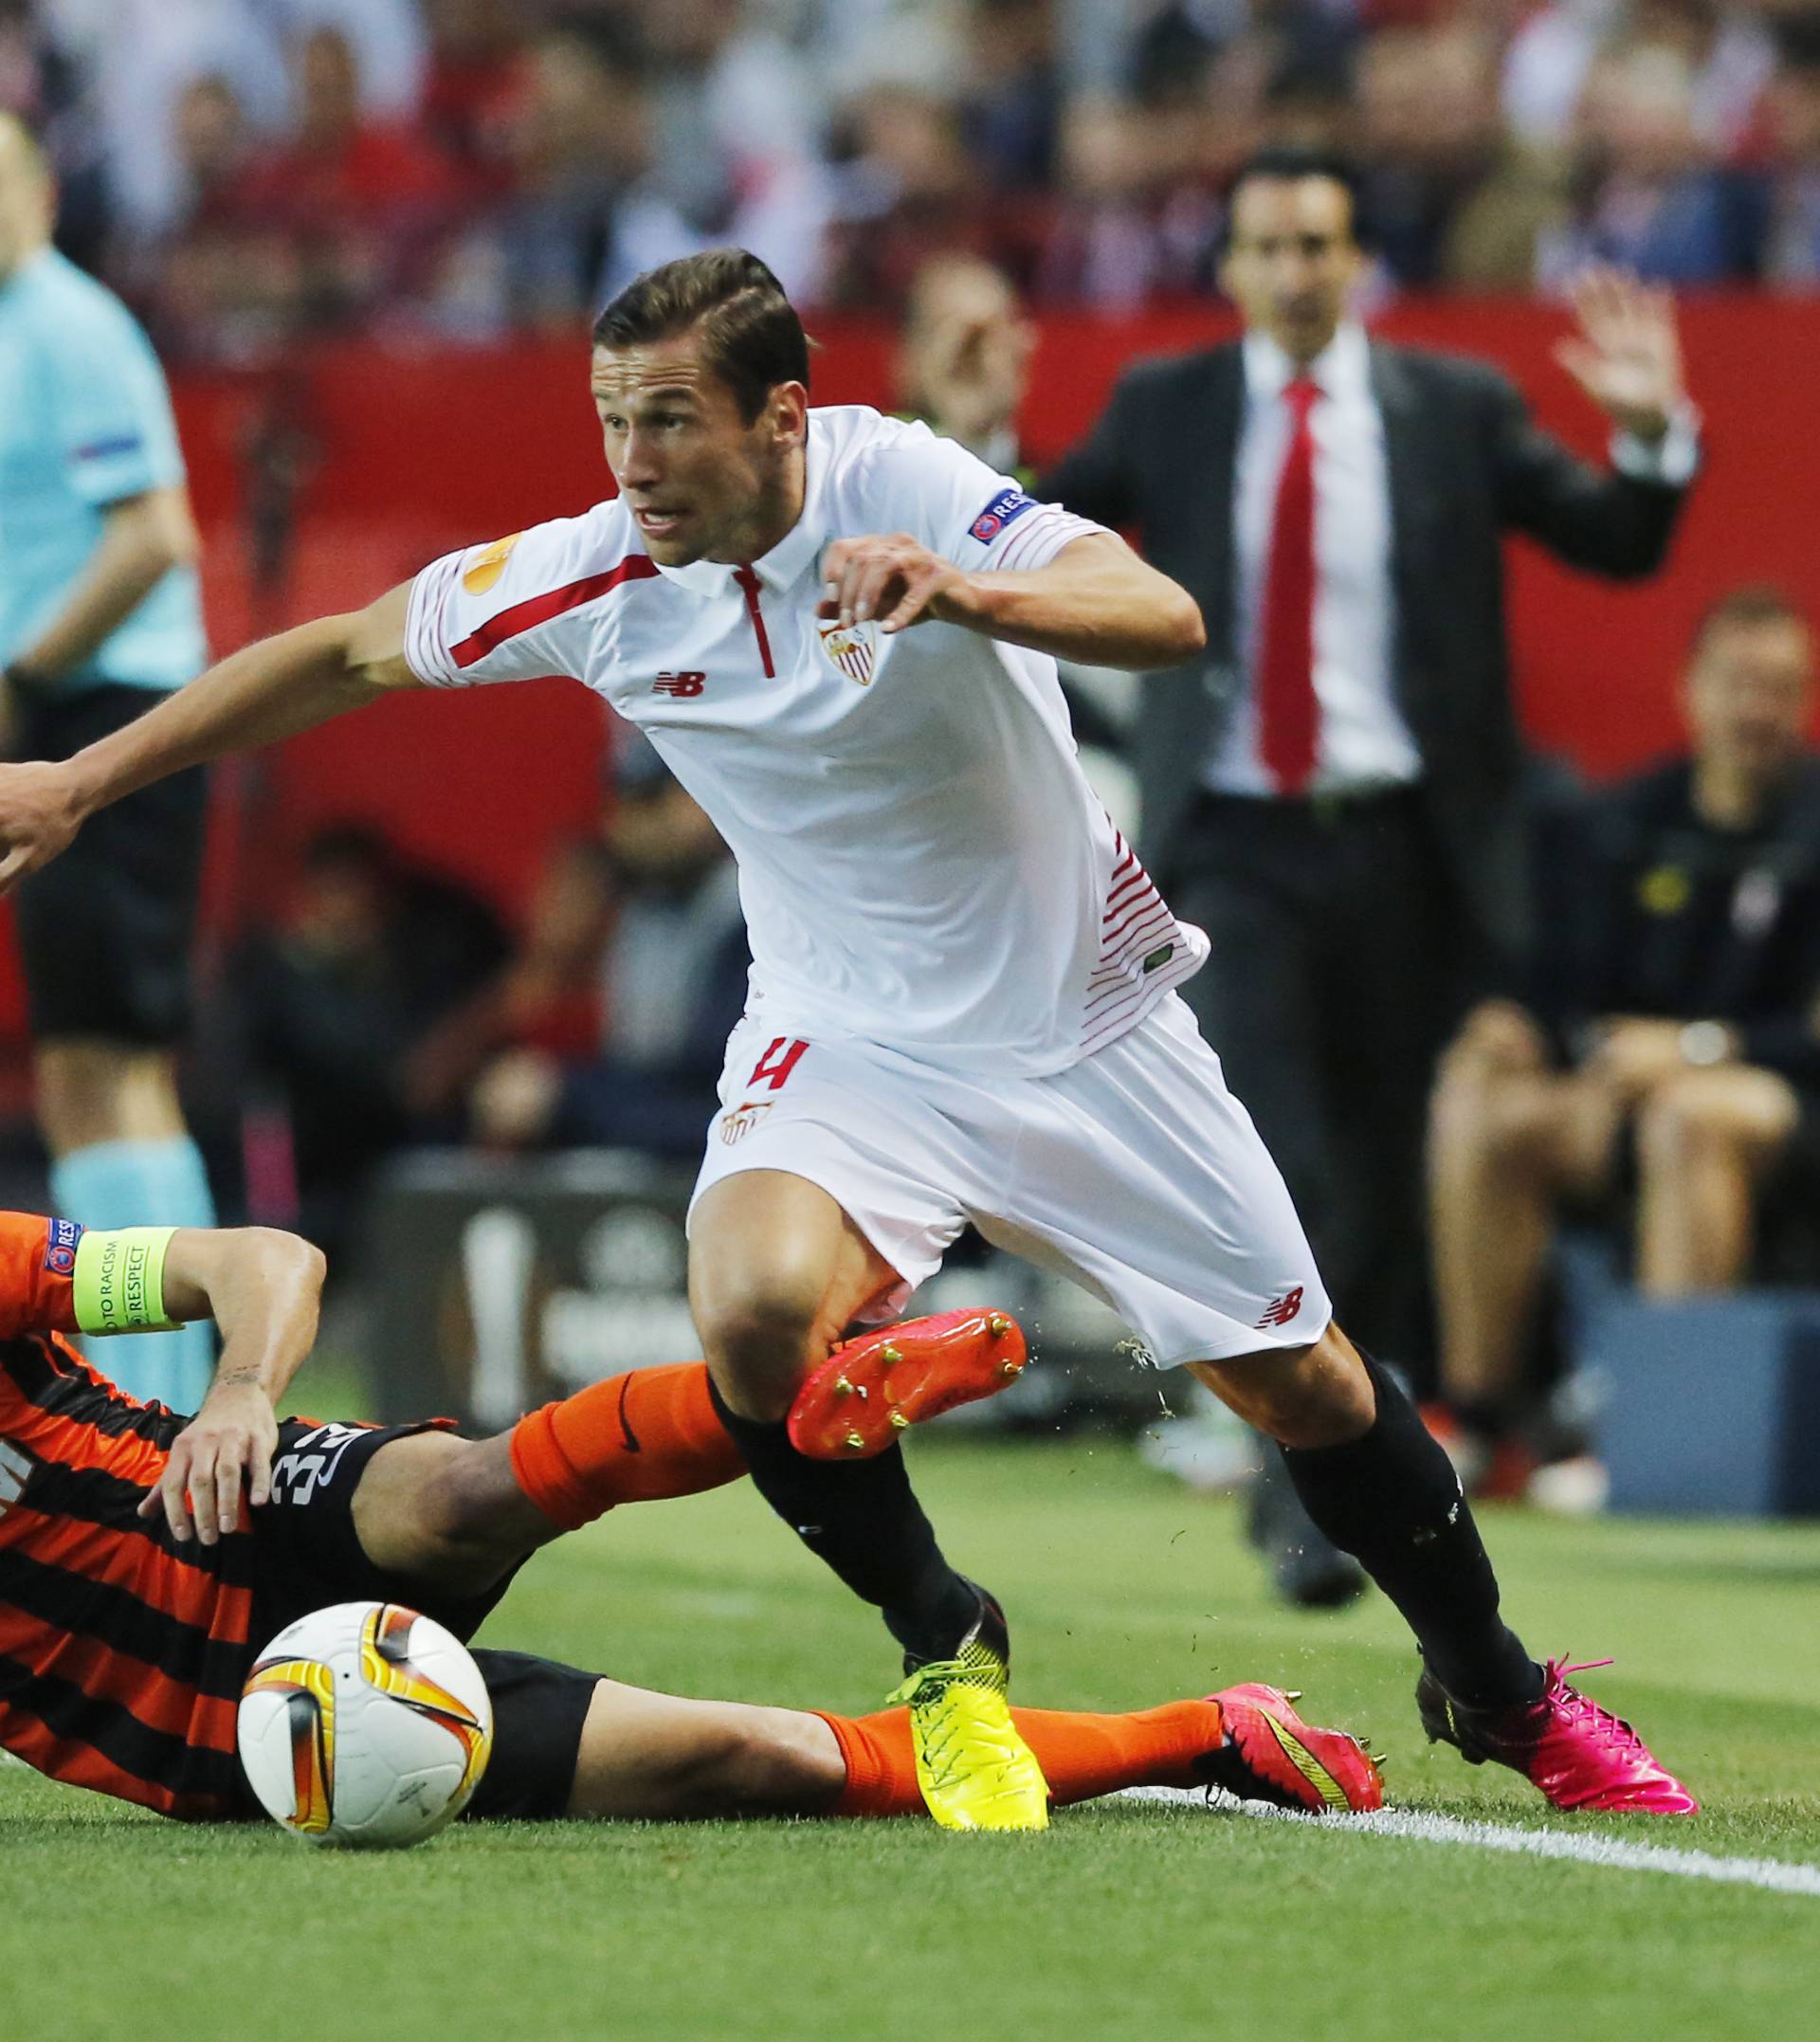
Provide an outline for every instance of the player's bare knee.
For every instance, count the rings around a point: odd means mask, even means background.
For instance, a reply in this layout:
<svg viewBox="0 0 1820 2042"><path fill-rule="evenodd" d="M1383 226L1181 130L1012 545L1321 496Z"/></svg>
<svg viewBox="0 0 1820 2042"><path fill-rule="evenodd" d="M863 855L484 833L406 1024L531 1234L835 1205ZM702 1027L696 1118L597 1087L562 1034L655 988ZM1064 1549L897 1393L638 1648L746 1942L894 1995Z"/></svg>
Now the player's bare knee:
<svg viewBox="0 0 1820 2042"><path fill-rule="evenodd" d="M476 1589L489 1585L502 1568L557 1535L559 1530L522 1491L511 1464L509 1433L479 1442L460 1442L465 1451L447 1457L427 1485L421 1507L440 1553L452 1569L468 1574Z"/></svg>
<svg viewBox="0 0 1820 2042"><path fill-rule="evenodd" d="M394 1442L374 1458L355 1498L355 1522L364 1549L374 1563L453 1593L481 1593L498 1579L503 1569L555 1532L519 1487L511 1473L505 1438L473 1443L441 1432Z"/></svg>
<svg viewBox="0 0 1820 2042"><path fill-rule="evenodd" d="M715 1741L699 1754L696 1773L689 1784L689 1796L701 1814L815 1813L832 1803L845 1784L846 1771L836 1749L831 1750L819 1720L783 1709L751 1707L721 1726Z"/></svg>
<svg viewBox="0 0 1820 2042"><path fill-rule="evenodd" d="M785 1273L756 1283L696 1309L697 1324L711 1372L729 1406L740 1415L769 1422L786 1415L807 1365L827 1346L830 1335L823 1323L821 1288L792 1282Z"/></svg>

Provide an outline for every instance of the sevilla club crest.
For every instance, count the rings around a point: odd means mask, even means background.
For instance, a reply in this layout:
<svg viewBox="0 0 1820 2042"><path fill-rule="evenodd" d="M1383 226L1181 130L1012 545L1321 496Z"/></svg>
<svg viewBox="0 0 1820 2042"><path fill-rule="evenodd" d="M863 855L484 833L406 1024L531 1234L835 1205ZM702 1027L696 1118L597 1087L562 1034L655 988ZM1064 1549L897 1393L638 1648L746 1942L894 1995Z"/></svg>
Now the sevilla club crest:
<svg viewBox="0 0 1820 2042"><path fill-rule="evenodd" d="M818 622L818 629L824 653L838 671L860 686L869 685L876 670L877 651L877 631L875 624L868 620L846 626L837 623Z"/></svg>

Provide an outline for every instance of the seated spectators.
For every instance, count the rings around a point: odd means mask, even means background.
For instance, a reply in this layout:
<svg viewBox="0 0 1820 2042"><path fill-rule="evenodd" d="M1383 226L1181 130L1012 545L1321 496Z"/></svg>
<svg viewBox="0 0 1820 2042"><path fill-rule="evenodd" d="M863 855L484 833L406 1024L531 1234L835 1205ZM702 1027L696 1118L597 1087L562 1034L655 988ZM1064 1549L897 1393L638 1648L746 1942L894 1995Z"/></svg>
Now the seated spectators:
<svg viewBox="0 0 1820 2042"><path fill-rule="evenodd" d="M139 246L132 261L135 292L162 354L177 360L199 357L248 362L269 358L286 345L301 322L302 273L291 238L274 224L261 228L244 209L248 174L259 150L258 139L237 90L226 76L209 72L186 85L173 114L178 183L169 232Z"/></svg>
<svg viewBox="0 0 1820 2042"><path fill-rule="evenodd" d="M1782 288L1808 291L1820 287L1820 13L1793 16L1779 29L1779 67L1769 95L1769 214L1762 269L1765 281Z"/></svg>
<svg viewBox="0 0 1820 2042"><path fill-rule="evenodd" d="M483 183L493 168L494 137L517 84L522 28L511 0L424 0L428 46L421 116L425 132L437 146Z"/></svg>
<svg viewBox="0 0 1820 2042"><path fill-rule="evenodd" d="M1370 226L1374 253L1397 284L1521 291L1536 278L1538 238L1566 217L1566 158L1561 151L1519 142L1505 133L1499 105L1496 46L1482 31L1454 25L1387 29L1370 39L1359 54L1356 75L1361 214Z"/></svg>
<svg viewBox="0 0 1820 2042"><path fill-rule="evenodd" d="M275 927L251 934L232 961L229 982L248 1080L286 1108L301 1230L332 1250L355 1212L370 1170L407 1139L428 1133L450 1106L436 1048L438 1029L499 974L510 948L493 912L455 882L412 866L373 830L353 823L324 829L306 845L291 900Z"/></svg>
<svg viewBox="0 0 1820 2042"><path fill-rule="evenodd" d="M1810 1149L1820 1098L1820 761L1808 743L1815 649L1808 619L1774 591L1745 588L1716 603L1697 631L1684 694L1690 755L1611 788L1563 803L1539 828L1538 950L1532 1003L1494 1002L1476 1010L1442 1063L1431 1120L1431 1208L1444 1398L1466 1468L1477 1470L1527 1416L1526 1354L1556 1226L1564 1210L1610 1216L1618 1194L1633 1193L1636 1282L1662 1299L1730 1286L1751 1271L1759 1216L1779 1170Z"/></svg>
<svg viewBox="0 0 1820 2042"><path fill-rule="evenodd" d="M1593 67L1601 57L1627 46L1651 46L1678 57L1692 78L1692 125L1701 142L1719 160L1731 160L1744 141L1774 64L1773 46L1756 10L1714 0L1553 0L1522 21L1509 41L1503 66L1502 100L1513 135L1527 145L1564 145L1572 137Z"/></svg>
<svg viewBox="0 0 1820 2042"><path fill-rule="evenodd" d="M1564 227L1544 236L1538 251L1538 281L1564 285L1591 264L1614 264L1654 282L1681 285L1710 285L1750 279L1760 258L1763 224L1761 184L1727 167L1700 128L1697 73L1685 53L1665 41L1627 45L1600 59L1589 77L1580 111L1571 178L1572 214Z"/></svg>
<svg viewBox="0 0 1820 2042"><path fill-rule="evenodd" d="M504 315L513 324L572 330L596 308L603 273L621 266L622 215L628 197L653 160L654 114L646 64L636 41L618 30L576 25L534 38L518 70L518 90L501 130L507 195L481 229L496 253Z"/></svg>
<svg viewBox="0 0 1820 2042"><path fill-rule="evenodd" d="M328 327L422 293L441 245L467 195L460 173L410 125L369 117L363 109L356 50L341 28L315 27L292 46L298 116L287 140L252 161L237 197L238 219L250 232L281 235L300 255L301 321L309 328Z"/></svg>
<svg viewBox="0 0 1820 2042"><path fill-rule="evenodd" d="M495 1148L595 1145L628 1147L677 1160L694 1160L714 1110L727 1036L744 1010L749 957L734 862L703 811L672 778L646 739L627 730L604 841L561 852L546 878L521 954L468 1015L468 1030L517 1042L488 1064L472 1090L471 1121L474 1138ZM592 1040L577 1040L578 1016Z"/></svg>
<svg viewBox="0 0 1820 2042"><path fill-rule="evenodd" d="M917 270L936 254L967 253L1000 262L1021 280L1029 277L1041 242L1045 214L1023 215L977 175L965 149L961 111L954 100L931 91L883 83L861 92L844 111L823 294L829 303L901 307Z"/></svg>

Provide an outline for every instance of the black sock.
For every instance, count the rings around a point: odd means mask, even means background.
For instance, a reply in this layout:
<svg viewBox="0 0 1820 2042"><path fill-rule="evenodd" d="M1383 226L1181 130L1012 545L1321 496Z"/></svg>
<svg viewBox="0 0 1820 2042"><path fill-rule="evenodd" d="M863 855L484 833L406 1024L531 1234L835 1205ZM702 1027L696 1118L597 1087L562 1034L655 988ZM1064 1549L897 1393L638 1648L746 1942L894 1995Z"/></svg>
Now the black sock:
<svg viewBox="0 0 1820 2042"><path fill-rule="evenodd" d="M1285 1450L1283 1457L1298 1494L1313 1521L1339 1548L1354 1555L1410 1625L1427 1664L1455 1700L1481 1706L1533 1699L1541 1692L1542 1673L1499 1614L1499 1591L1490 1562L1450 1463L1396 1382L1369 1357L1364 1358L1376 1395L1376 1415L1370 1431L1356 1440L1330 1448Z"/></svg>
<svg viewBox="0 0 1820 2042"><path fill-rule="evenodd" d="M977 1591L950 1566L939 1550L932 1526L913 1493L900 1447L869 1459L834 1463L804 1457L790 1441L786 1422L764 1423L735 1415L711 1383L714 1408L747 1463L752 1480L769 1504L858 1596L881 1609L897 1642L919 1660L948 1657L980 1614Z"/></svg>

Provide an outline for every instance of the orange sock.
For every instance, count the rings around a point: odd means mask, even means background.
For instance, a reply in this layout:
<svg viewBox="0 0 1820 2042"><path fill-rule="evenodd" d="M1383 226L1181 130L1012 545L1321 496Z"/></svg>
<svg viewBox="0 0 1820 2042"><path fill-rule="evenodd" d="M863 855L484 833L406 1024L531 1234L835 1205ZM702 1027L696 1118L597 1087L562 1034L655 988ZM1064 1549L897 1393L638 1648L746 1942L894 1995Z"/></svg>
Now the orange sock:
<svg viewBox="0 0 1820 2042"><path fill-rule="evenodd" d="M710 1404L706 1364L696 1362L641 1369L603 1381L525 1415L511 1434L511 1460L515 1476L527 1497L555 1523L569 1531L590 1522L618 1504L685 1496L728 1484L746 1473L745 1464Z"/></svg>
<svg viewBox="0 0 1820 2042"><path fill-rule="evenodd" d="M1194 1787L1206 1783L1193 1770L1194 1759L1222 1743L1225 1733L1220 1705L1210 1701L1180 1701L1139 1712L1105 1714L1013 1708L1012 1719L1040 1762L1057 1806L1136 1786ZM833 1815L874 1817L921 1813L924 1805L917 1781L907 1709L894 1709L853 1720L822 1713L840 1744L847 1774L846 1788L830 1812Z"/></svg>

